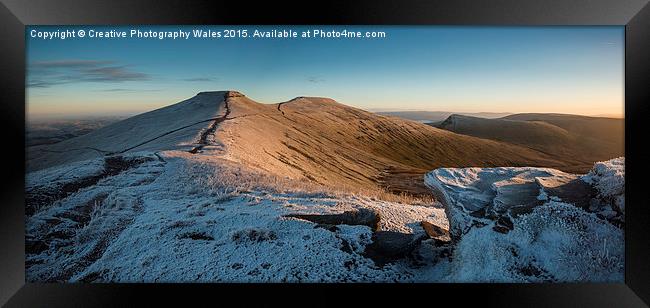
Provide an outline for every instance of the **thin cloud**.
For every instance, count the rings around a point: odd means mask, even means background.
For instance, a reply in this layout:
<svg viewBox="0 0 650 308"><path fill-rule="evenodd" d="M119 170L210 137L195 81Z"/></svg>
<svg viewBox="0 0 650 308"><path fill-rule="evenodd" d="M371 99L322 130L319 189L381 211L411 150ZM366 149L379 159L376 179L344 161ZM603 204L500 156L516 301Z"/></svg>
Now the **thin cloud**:
<svg viewBox="0 0 650 308"><path fill-rule="evenodd" d="M312 83L320 83L325 81L325 80L319 77L313 76L309 76L305 79L309 82Z"/></svg>
<svg viewBox="0 0 650 308"><path fill-rule="evenodd" d="M38 61L33 63L31 67L38 68L65 68L86 67L90 67L110 64L114 62L110 61L102 60L104 61L96 60L56 60L54 61Z"/></svg>
<svg viewBox="0 0 650 308"><path fill-rule="evenodd" d="M183 81L194 82L206 82L215 81L219 80L217 78L207 77L198 77L194 78L190 78L182 79Z"/></svg>
<svg viewBox="0 0 650 308"><path fill-rule="evenodd" d="M32 63L29 67L27 87L45 88L63 84L90 82L117 83L128 81L141 81L150 79L150 75L140 72L134 71L125 65L116 65L114 61L98 60L58 60L54 61L41 61Z"/></svg>
<svg viewBox="0 0 650 308"><path fill-rule="evenodd" d="M113 88L109 89L102 89L96 90L94 91L101 92L158 92L162 90L158 89L136 89L118 88Z"/></svg>
<svg viewBox="0 0 650 308"><path fill-rule="evenodd" d="M106 67L91 68L82 70L87 80L96 81L130 81L147 80L149 75L143 73L130 71L126 66L110 66Z"/></svg>
<svg viewBox="0 0 650 308"><path fill-rule="evenodd" d="M27 83L27 87L36 88L47 88L61 83L43 81L41 80L32 80L34 81L30 81Z"/></svg>

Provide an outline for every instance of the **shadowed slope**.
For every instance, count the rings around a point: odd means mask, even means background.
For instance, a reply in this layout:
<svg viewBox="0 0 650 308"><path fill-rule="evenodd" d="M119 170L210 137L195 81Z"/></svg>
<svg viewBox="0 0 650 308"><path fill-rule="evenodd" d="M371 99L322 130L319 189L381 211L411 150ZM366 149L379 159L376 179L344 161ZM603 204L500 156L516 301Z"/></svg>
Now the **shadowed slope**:
<svg viewBox="0 0 650 308"><path fill-rule="evenodd" d="M453 115L443 122L437 125L437 127L457 133L524 146L551 155L567 162L569 166L560 169L565 171L582 173L588 171L594 162L610 159L624 154L623 119L604 118L559 114L517 114L498 119L488 119L457 115Z"/></svg>
<svg viewBox="0 0 650 308"><path fill-rule="evenodd" d="M431 123L429 124L439 123L443 121L453 114L459 114L469 116L484 118L500 118L505 116L510 115L510 113L488 112L464 113L458 113L443 111L381 111L376 113L381 115L397 117L409 120L412 120L424 123Z"/></svg>
<svg viewBox="0 0 650 308"><path fill-rule="evenodd" d="M120 154L135 151L150 150L154 151L176 149L192 148L200 132L206 129L220 115L226 92L202 92L195 96L182 102L138 115L93 131L87 134L51 145L31 147L27 149L27 167L29 171L33 171L67 163L109 155Z"/></svg>
<svg viewBox="0 0 650 308"><path fill-rule="evenodd" d="M579 139L580 145L608 156L602 160L623 155L624 151L624 119L618 118L593 117L563 114L547 114L525 113L507 116L503 119L527 121L542 121L556 126L566 130Z"/></svg>

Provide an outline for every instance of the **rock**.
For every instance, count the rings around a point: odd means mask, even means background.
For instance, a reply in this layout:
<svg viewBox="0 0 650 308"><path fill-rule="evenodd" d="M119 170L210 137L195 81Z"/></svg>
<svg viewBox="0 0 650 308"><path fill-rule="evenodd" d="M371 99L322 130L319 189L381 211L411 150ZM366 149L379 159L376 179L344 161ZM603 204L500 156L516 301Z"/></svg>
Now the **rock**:
<svg viewBox="0 0 650 308"><path fill-rule="evenodd" d="M456 241L473 227L491 225L496 232L507 233L514 228L512 218L529 213L536 207L547 201L548 196L541 197L544 187L554 189L579 178L578 176L557 170L545 168L513 167L503 168L443 168L434 170L425 176L425 182L427 186L434 190L434 193L443 204L450 223L450 237ZM551 192L559 194L560 190L554 190Z"/></svg>
<svg viewBox="0 0 650 308"><path fill-rule="evenodd" d="M320 225L327 226L326 229L332 229L331 226L343 224L346 225L364 225L369 227L374 231L378 229L378 225L380 218L379 214L371 210L362 208L354 211L348 211L338 214L293 214L285 215L285 217L291 217L306 220Z"/></svg>
<svg viewBox="0 0 650 308"><path fill-rule="evenodd" d="M582 208L588 210L592 200L596 195L597 191L592 186L585 182L575 175L569 176L561 176L541 178L537 178L536 181L537 185L546 193L549 198L555 198Z"/></svg>
<svg viewBox="0 0 650 308"><path fill-rule="evenodd" d="M493 228L496 231L504 234L514 229L514 225L511 219L507 216L502 216L497 219Z"/></svg>
<svg viewBox="0 0 650 308"><path fill-rule="evenodd" d="M412 234L389 231L378 231L373 234L371 244L367 245L363 254L364 256L373 260L377 265L382 266L387 263L392 262L407 256L426 238L426 235L420 234Z"/></svg>
<svg viewBox="0 0 650 308"><path fill-rule="evenodd" d="M625 222L625 160L623 156L612 160L596 163L590 172L581 178L582 180L590 185L596 192L595 200L589 205L591 211L603 216L607 217L610 222L622 228ZM611 212L617 213L613 217Z"/></svg>
<svg viewBox="0 0 650 308"><path fill-rule="evenodd" d="M607 162L597 163L589 174L582 176L548 168L520 167L478 168L439 168L425 175L425 184L433 190L436 197L443 204L450 223L450 236L455 242L472 228L489 225L495 232L508 233L515 228L514 220L521 215L530 214L536 208L550 201L563 202L596 214L619 227L624 224L624 212L618 204L624 204L624 169L623 159L615 159Z"/></svg>
<svg viewBox="0 0 650 308"><path fill-rule="evenodd" d="M439 247L430 242L434 249L418 250L433 256L432 260L451 254L452 267L465 270L453 278L475 282L495 282L510 277L529 282L576 282L580 281L605 282L623 281L624 268L624 248L623 215L617 210L615 198L623 197L624 173L621 159L596 164L593 171L586 175L575 175L548 168L516 167L492 168L443 168L432 171L425 176L425 181L445 208L450 228L451 244ZM431 233L423 222L426 233Z"/></svg>
<svg viewBox="0 0 650 308"><path fill-rule="evenodd" d="M422 226L428 236L436 241L436 244L447 243L451 241L451 236L450 238L449 230L442 228L431 223L426 221L422 221L420 225Z"/></svg>
<svg viewBox="0 0 650 308"><path fill-rule="evenodd" d="M339 229L336 225L322 224L318 224L313 227L315 228L320 228L325 229L331 232L335 232L340 230Z"/></svg>

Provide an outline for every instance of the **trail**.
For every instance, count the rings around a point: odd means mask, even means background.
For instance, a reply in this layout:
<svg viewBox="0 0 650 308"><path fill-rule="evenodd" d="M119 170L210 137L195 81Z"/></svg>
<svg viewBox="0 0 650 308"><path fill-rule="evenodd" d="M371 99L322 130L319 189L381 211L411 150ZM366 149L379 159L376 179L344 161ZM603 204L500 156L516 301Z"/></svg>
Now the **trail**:
<svg viewBox="0 0 650 308"><path fill-rule="evenodd" d="M281 103L280 102L277 106L277 110L281 112L283 116L284 115L285 115L284 111L282 110L281 109L281 104L282 106L285 102Z"/></svg>
<svg viewBox="0 0 650 308"><path fill-rule="evenodd" d="M111 152L105 155L109 156L117 154L121 154L141 146L151 142L168 135L173 133L193 126L196 125L207 122L222 119L221 117L219 118L212 118L204 120L188 125L169 131L158 136L145 141L133 146L120 151L115 152Z"/></svg>
<svg viewBox="0 0 650 308"><path fill-rule="evenodd" d="M283 116L285 113L281 108L282 105L293 102L300 99L305 98L301 96L292 99L288 101L282 102L277 104L277 110L281 112Z"/></svg>
<svg viewBox="0 0 650 308"><path fill-rule="evenodd" d="M65 153L73 151L78 151L87 150L89 149L100 153L101 154L105 155L111 152L91 147L83 147L81 148L73 148L65 150L57 150L45 149L41 149L39 150L44 152L59 153Z"/></svg>
<svg viewBox="0 0 650 308"><path fill-rule="evenodd" d="M218 126L218 124L226 120L231 111L228 102L228 96L224 100L224 105L225 111L224 115L218 118L213 119L214 122L202 133L197 143L200 144L189 151L190 153L195 154L202 150L207 144L207 137L215 132Z"/></svg>

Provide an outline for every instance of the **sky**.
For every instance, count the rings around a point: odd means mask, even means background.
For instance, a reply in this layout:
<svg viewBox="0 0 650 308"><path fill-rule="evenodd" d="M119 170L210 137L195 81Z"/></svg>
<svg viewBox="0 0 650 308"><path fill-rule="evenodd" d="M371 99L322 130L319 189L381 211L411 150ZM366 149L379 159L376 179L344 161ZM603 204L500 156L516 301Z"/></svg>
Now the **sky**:
<svg viewBox="0 0 650 308"><path fill-rule="evenodd" d="M236 90L261 103L278 103L299 96L317 96L333 98L341 103L373 111L415 110L465 112L545 112L593 115L622 116L624 107L624 28L620 26L564 27L375 26L371 27L343 26L252 26L238 27L216 26L162 26L78 27L41 26L26 28L27 55L26 110L29 118L132 115L179 102L203 91ZM248 29L249 38L214 39L90 38L43 39L31 36L32 31L82 30L91 31L129 31L133 29L158 31ZM253 38L249 35L256 29L266 31L274 29L290 29L299 32L316 29L329 30L384 31L386 38Z"/></svg>

